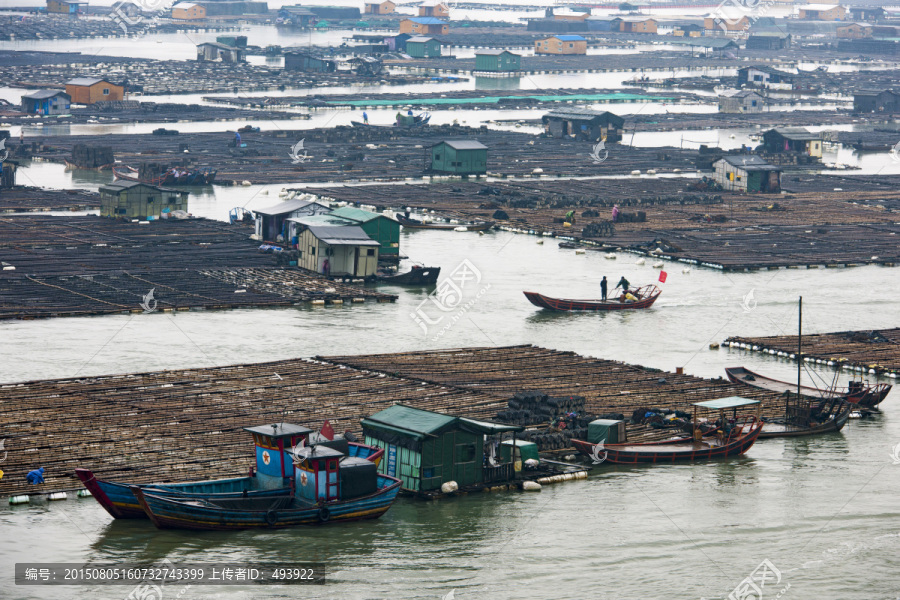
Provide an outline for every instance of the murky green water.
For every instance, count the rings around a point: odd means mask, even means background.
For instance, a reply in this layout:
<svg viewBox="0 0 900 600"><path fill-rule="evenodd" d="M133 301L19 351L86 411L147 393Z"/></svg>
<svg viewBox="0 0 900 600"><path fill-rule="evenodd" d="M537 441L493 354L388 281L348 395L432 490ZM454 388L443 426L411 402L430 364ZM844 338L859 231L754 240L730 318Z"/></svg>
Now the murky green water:
<svg viewBox="0 0 900 600"><path fill-rule="evenodd" d="M842 433L808 439L760 441L741 459L706 464L633 468L601 466L589 480L545 487L538 495L513 492L474 495L438 502L399 500L384 518L374 522L258 533L204 533L160 532L147 522L115 522L91 499L0 509L0 598L125 598L131 587L55 588L12 586L11 575L14 562L142 562L315 561L333 569L325 586L279 588L193 587L182 598L442 598L455 589L454 598L592 598L597 599L724 598L766 558L781 572L780 587L766 587L766 599L790 584L783 598L839 600L897 599L900 588L897 495L900 491L900 464L892 464L892 447L900 441L900 412L894 394L879 417L851 422ZM734 334L771 334L795 331L797 294L803 293L805 332L898 326L900 302L887 293L860 299L860 290L896 289L897 270L875 267L840 270L790 270L734 275L670 264L663 294L652 310L631 314L544 314L528 304L520 291L530 289L572 297L595 296L601 273L615 280L623 273L634 283L655 282L657 273L628 254L611 261L598 254L558 250L554 240L502 233L413 232L402 235L402 251L427 264L439 264L449 271L466 258L479 272L486 291L462 318L439 338L436 328L424 333L410 317L427 293L400 289L398 303L349 307L142 315L0 323L2 381L251 362L300 356L529 343L668 369L683 365L689 373L717 378L726 366L745 365L788 379L795 372L792 364L727 350L708 350L708 344ZM748 312L740 304L751 288L758 305ZM164 598L174 597L182 589L171 585Z"/></svg>

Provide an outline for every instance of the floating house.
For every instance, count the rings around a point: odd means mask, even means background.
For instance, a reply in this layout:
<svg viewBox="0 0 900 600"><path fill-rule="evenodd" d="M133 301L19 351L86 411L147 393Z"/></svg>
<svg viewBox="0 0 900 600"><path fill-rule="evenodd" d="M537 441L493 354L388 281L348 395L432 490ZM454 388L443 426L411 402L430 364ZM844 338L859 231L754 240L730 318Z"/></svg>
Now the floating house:
<svg viewBox="0 0 900 600"><path fill-rule="evenodd" d="M172 6L171 11L171 18L175 20L196 20L205 19L207 15L205 7L197 3L181 2Z"/></svg>
<svg viewBox="0 0 900 600"><path fill-rule="evenodd" d="M743 155L739 156L726 156L713 162L715 173L714 180L726 190L731 191L767 193L780 193L780 179L782 171L780 167L768 163L757 155Z"/></svg>
<svg viewBox="0 0 900 600"><path fill-rule="evenodd" d="M400 478L405 491L415 493L439 492L443 483L456 482L460 489L488 484L514 481L516 474L515 453L498 451L492 442L486 450L485 437L524 430L521 426L504 425L451 416L397 404L361 420L366 444L384 449L386 457L379 463L379 471L384 474Z"/></svg>
<svg viewBox="0 0 900 600"><path fill-rule="evenodd" d="M441 42L434 38L425 36L415 36L407 39L405 45L405 53L414 58L439 58L441 55Z"/></svg>
<svg viewBox="0 0 900 600"><path fill-rule="evenodd" d="M441 141L431 147L431 171L463 175L486 173L487 153L487 147L479 142L472 140L464 140L460 141Z"/></svg>
<svg viewBox="0 0 900 600"><path fill-rule="evenodd" d="M871 38L873 35L874 26L868 23L850 23L838 26L836 32L837 37L844 39L854 39Z"/></svg>
<svg viewBox="0 0 900 600"><path fill-rule="evenodd" d="M88 2L73 1L67 0L47 0L46 6L47 13L52 14L78 15L84 12L84 7L88 6Z"/></svg>
<svg viewBox="0 0 900 600"><path fill-rule="evenodd" d="M723 113L737 114L748 113L757 113L762 112L766 102L765 97L752 90L743 90L727 95L723 95L719 97L718 112Z"/></svg>
<svg viewBox="0 0 900 600"><path fill-rule="evenodd" d="M882 90L878 91L863 91L854 93L854 112L900 112L900 92L896 92L891 90Z"/></svg>
<svg viewBox="0 0 900 600"><path fill-rule="evenodd" d="M820 134L812 133L802 127L782 127L769 130L763 133L763 144L766 152L775 153L795 152L821 158L822 154L822 139Z"/></svg>
<svg viewBox="0 0 900 600"><path fill-rule="evenodd" d="M657 20L643 17L618 17L614 19L613 26L618 21L618 29L620 32L633 33L657 33Z"/></svg>
<svg viewBox="0 0 900 600"><path fill-rule="evenodd" d="M738 70L738 86L751 85L759 87L771 87L781 89L792 89L798 80L798 76L796 75L765 66L753 66L751 67L745 67Z"/></svg>
<svg viewBox="0 0 900 600"><path fill-rule="evenodd" d="M108 217L145 219L149 217L160 218L164 213L178 210L187 212L189 192L155 186L138 182L124 181L116 181L99 188L101 209L99 215Z"/></svg>
<svg viewBox="0 0 900 600"><path fill-rule="evenodd" d="M399 28L399 33L405 33L417 35L437 35L446 34L450 31L447 23L439 19L431 17L418 17L416 18L409 18L401 20Z"/></svg>
<svg viewBox="0 0 900 600"><path fill-rule="evenodd" d="M306 7L298 6L286 6L279 9L278 17L283 25L289 25L294 27L305 28L314 26L319 21L319 16Z"/></svg>
<svg viewBox="0 0 900 600"><path fill-rule="evenodd" d="M556 54L561 55L565 54L586 55L587 42L586 39L578 35L557 35L544 39L535 41L534 50L535 54Z"/></svg>
<svg viewBox="0 0 900 600"><path fill-rule="evenodd" d="M728 18L724 19L716 16L709 16L704 19L704 29L708 31L743 32L749 29L751 25L750 19L745 14L738 19L732 19Z"/></svg>
<svg viewBox="0 0 900 600"><path fill-rule="evenodd" d="M583 22L590 16L590 12L586 12L567 10L558 10L553 13L553 20L578 21Z"/></svg>
<svg viewBox="0 0 900 600"><path fill-rule="evenodd" d="M450 10L448 5L442 0L428 0L419 5L418 10L418 16L423 17L448 18Z"/></svg>
<svg viewBox="0 0 900 600"><path fill-rule="evenodd" d="M379 242L372 240L359 226L308 226L299 234L298 245L299 254L298 266L308 270L334 276L347 276L363 278L374 276L377 270Z"/></svg>
<svg viewBox="0 0 900 600"><path fill-rule="evenodd" d="M831 4L807 4L799 7L799 13L798 18L802 20L823 21L839 21L845 18L846 11L843 6Z"/></svg>
<svg viewBox="0 0 900 600"><path fill-rule="evenodd" d="M885 9L879 6L855 6L848 9L849 18L855 21L870 21L875 22L885 18Z"/></svg>
<svg viewBox="0 0 900 600"><path fill-rule="evenodd" d="M238 63L245 62L245 51L238 47L216 42L208 42L197 45L197 61L218 61L226 63Z"/></svg>
<svg viewBox="0 0 900 600"><path fill-rule="evenodd" d="M277 240L280 235L283 241L286 232L285 223L288 219L305 216L318 215L332 212L329 207L315 202L299 199L293 199L268 208L253 210L255 217L255 235L261 240Z"/></svg>
<svg viewBox="0 0 900 600"><path fill-rule="evenodd" d="M787 48L791 46L792 38L790 34L773 33L765 32L750 34L746 44L747 49L775 50Z"/></svg>
<svg viewBox="0 0 900 600"><path fill-rule="evenodd" d="M384 0L380 2L365 2L364 10L364 14L381 15L386 15L393 14L396 8L396 4L390 0Z"/></svg>
<svg viewBox="0 0 900 600"><path fill-rule="evenodd" d="M76 78L66 82L66 92L70 97L72 103L83 104L92 104L96 102L107 101L118 101L124 99L124 87L119 85L114 84L105 79L84 77L80 78Z"/></svg>
<svg viewBox="0 0 900 600"><path fill-rule="evenodd" d="M44 115L55 115L68 113L70 109L71 97L64 92L56 90L39 90L22 96L21 103L23 111L29 114Z"/></svg>
<svg viewBox="0 0 900 600"><path fill-rule="evenodd" d="M624 126L624 119L610 112L599 112L586 109L556 109L544 115L542 121L546 133L557 138L572 136L579 140L596 142L603 139L610 143L621 141L621 131Z"/></svg>
<svg viewBox="0 0 900 600"><path fill-rule="evenodd" d="M400 226L399 222L382 214L372 212L349 206L344 206L332 211L328 216L341 218L358 226L373 240L380 244L379 253L379 258L399 260L400 234Z"/></svg>
<svg viewBox="0 0 900 600"><path fill-rule="evenodd" d="M475 71L499 72L509 72L521 70L521 56L504 49L485 49L483 50L477 50L475 56L476 62L475 67Z"/></svg>
<svg viewBox="0 0 900 600"><path fill-rule="evenodd" d="M405 52L406 42L412 37L410 34L402 33L396 35L384 37L383 40L389 51L394 51Z"/></svg>
<svg viewBox="0 0 900 600"><path fill-rule="evenodd" d="M284 53L284 70L289 71L298 71L324 73L336 72L336 61L319 56L303 51L290 51Z"/></svg>

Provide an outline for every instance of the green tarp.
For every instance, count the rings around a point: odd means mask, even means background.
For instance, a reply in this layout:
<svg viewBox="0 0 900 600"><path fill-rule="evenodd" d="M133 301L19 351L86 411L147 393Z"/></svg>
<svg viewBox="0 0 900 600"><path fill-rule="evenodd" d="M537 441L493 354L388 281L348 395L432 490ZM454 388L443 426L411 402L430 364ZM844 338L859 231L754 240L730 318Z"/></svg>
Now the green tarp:
<svg viewBox="0 0 900 600"><path fill-rule="evenodd" d="M587 441L592 444L596 444L601 442L610 443L619 443L618 434L618 426L623 421L604 419L600 419L588 423Z"/></svg>

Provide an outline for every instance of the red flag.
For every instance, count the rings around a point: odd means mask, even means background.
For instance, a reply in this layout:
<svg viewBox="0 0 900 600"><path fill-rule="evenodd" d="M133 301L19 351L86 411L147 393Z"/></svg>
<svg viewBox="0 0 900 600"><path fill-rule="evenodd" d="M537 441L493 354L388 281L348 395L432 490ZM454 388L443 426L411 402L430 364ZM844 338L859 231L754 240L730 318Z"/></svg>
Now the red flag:
<svg viewBox="0 0 900 600"><path fill-rule="evenodd" d="M664 271L660 271L659 280L661 283L665 283L665 282L667 278L667 273Z"/></svg>
<svg viewBox="0 0 900 600"><path fill-rule="evenodd" d="M329 440L334 440L334 431L328 420L325 420L319 433L325 438Z"/></svg>

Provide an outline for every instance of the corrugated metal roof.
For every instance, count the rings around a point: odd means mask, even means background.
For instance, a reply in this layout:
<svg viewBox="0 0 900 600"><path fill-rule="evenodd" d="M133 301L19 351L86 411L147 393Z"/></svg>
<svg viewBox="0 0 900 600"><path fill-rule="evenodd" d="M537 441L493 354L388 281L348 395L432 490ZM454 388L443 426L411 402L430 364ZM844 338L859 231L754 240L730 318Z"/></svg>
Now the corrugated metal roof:
<svg viewBox="0 0 900 600"><path fill-rule="evenodd" d="M464 150L487 149L487 146L484 145L477 141L471 140L446 140L433 145L432 147L442 144L446 144L451 147L457 150Z"/></svg>
<svg viewBox="0 0 900 600"><path fill-rule="evenodd" d="M714 410L732 408L760 404L760 401L737 396L736 396L694 403L694 406L702 407Z"/></svg>
<svg viewBox="0 0 900 600"><path fill-rule="evenodd" d="M386 215L372 212L350 206L344 206L334 210L331 214L351 221L365 223L380 218L390 219Z"/></svg>
<svg viewBox="0 0 900 600"><path fill-rule="evenodd" d="M408 432L414 437L421 439L425 435L431 434L457 422L457 417L450 416L397 404L361 420L363 427L370 426L376 428L383 425Z"/></svg>
<svg viewBox="0 0 900 600"><path fill-rule="evenodd" d="M371 239L359 226L309 226L308 229L313 235L321 241L330 245L378 246L380 246L380 243Z"/></svg>
<svg viewBox="0 0 900 600"><path fill-rule="evenodd" d="M733 166L742 168L749 171L782 171L781 167L775 165L771 165L760 157L755 155L738 155L736 156L724 156L718 160L723 160Z"/></svg>
<svg viewBox="0 0 900 600"><path fill-rule="evenodd" d="M182 2L184 3L179 3L172 6L172 9L177 9L175 8L187 10L199 6L198 4L189 2Z"/></svg>
<svg viewBox="0 0 900 600"><path fill-rule="evenodd" d="M332 215L330 212L326 214L310 215L305 215L286 219L286 221L298 223L307 226L356 226L355 222L347 219Z"/></svg>
<svg viewBox="0 0 900 600"><path fill-rule="evenodd" d="M99 191L107 191L112 193L116 193L139 186L143 186L163 192L174 192L185 195L190 192L169 188L162 187L135 181L121 180L117 180L99 187Z"/></svg>
<svg viewBox="0 0 900 600"><path fill-rule="evenodd" d="M582 36L576 35L554 35L549 38L555 38L561 41L587 41Z"/></svg>
<svg viewBox="0 0 900 600"><path fill-rule="evenodd" d="M243 427L244 430L251 433L255 433L277 439L287 437L312 433L313 430L303 426L289 423L276 423L252 427Z"/></svg>
<svg viewBox="0 0 900 600"><path fill-rule="evenodd" d="M67 85L91 86L97 83L101 82L112 83L105 79L100 78L81 77L72 79L66 82L66 86Z"/></svg>
<svg viewBox="0 0 900 600"><path fill-rule="evenodd" d="M774 131L786 139L797 141L812 141L821 139L820 134L816 134L809 132L806 128L800 127L777 127L768 131Z"/></svg>
<svg viewBox="0 0 900 600"><path fill-rule="evenodd" d="M476 51L475 56L483 55L487 55L498 56L506 53L510 54L514 56L522 56L508 50L502 49L485 49Z"/></svg>
<svg viewBox="0 0 900 600"><path fill-rule="evenodd" d="M300 199L292 199L267 208L253 210L252 212L269 216L289 213L309 205L318 203ZM319 204L319 205L327 209L327 206Z"/></svg>
<svg viewBox="0 0 900 600"><path fill-rule="evenodd" d="M22 96L23 98L34 99L42 99L51 98L60 95L70 98L70 96L64 92L56 90L39 90Z"/></svg>
<svg viewBox="0 0 900 600"><path fill-rule="evenodd" d="M407 43L424 43L430 40L434 40L436 38L425 36L414 36L416 37L411 37L407 39Z"/></svg>
<svg viewBox="0 0 900 600"><path fill-rule="evenodd" d="M437 18L431 17L415 17L413 18L407 19L419 24L432 25L444 25L447 23Z"/></svg>

